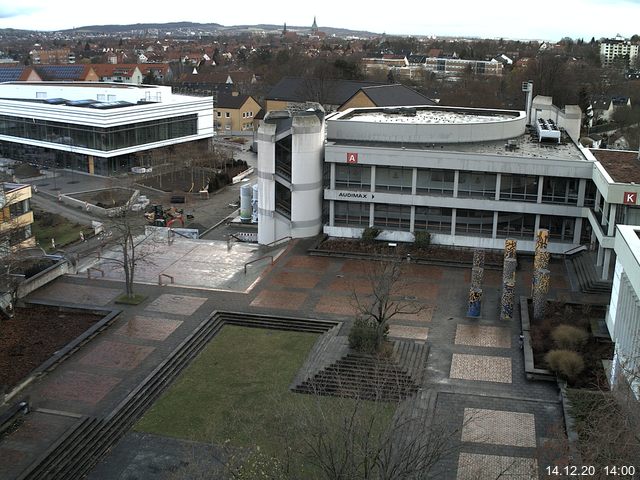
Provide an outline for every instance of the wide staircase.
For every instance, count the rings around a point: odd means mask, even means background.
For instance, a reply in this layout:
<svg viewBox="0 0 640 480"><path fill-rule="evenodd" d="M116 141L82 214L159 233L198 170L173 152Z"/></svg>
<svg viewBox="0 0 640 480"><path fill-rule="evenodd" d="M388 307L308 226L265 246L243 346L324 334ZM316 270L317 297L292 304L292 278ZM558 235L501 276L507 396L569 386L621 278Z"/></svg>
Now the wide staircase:
<svg viewBox="0 0 640 480"><path fill-rule="evenodd" d="M601 280L593 264L591 255L586 252L581 252L568 257L568 260L571 264L578 280L580 290L585 293L592 294L610 294L612 287L612 282L610 281Z"/></svg>
<svg viewBox="0 0 640 480"><path fill-rule="evenodd" d="M19 475L18 480L45 479L55 480L70 479L79 479L88 474L95 465L137 421L159 396L219 331L226 324L257 328L300 331L315 333L323 333L336 326L338 322L230 312L217 312L202 322L192 334L188 337L157 367L109 414L103 418L88 416L82 418L66 432L26 469Z"/></svg>
<svg viewBox="0 0 640 480"><path fill-rule="evenodd" d="M417 392L424 379L429 348L425 345L410 341L394 341L392 353L388 357L355 352L349 349L347 336L339 336L337 327L323 335L315 344L307 360L296 376L290 387L292 391L300 393L346 397L370 400L391 401L401 401Z"/></svg>

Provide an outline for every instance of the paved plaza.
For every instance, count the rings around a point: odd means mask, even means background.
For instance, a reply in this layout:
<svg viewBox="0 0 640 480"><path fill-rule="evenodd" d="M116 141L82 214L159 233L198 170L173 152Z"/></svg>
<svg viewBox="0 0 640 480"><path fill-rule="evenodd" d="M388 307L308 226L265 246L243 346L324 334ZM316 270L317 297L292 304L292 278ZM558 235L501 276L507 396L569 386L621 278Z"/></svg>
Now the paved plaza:
<svg viewBox="0 0 640 480"><path fill-rule="evenodd" d="M213 312L219 310L350 321L356 312L356 299L364 300L371 290L367 261L308 256L310 242L296 241L274 253L276 261L251 266L245 277L244 264L266 254L254 246L233 244L228 251L226 242L186 242L163 246L154 265L142 267L136 291L149 297L138 306L115 305L114 300L124 289L114 270L105 271L105 278L87 279L86 274L63 277L31 294L33 299L69 304L96 305L122 310L115 323L50 373L24 390L30 397L35 413L28 415L22 427L0 441L0 458L12 460L0 463L0 478L13 478L82 415L106 415ZM430 349L425 378L419 389L432 397L431 416L447 425L458 446L455 454L445 458L438 478L464 480L493 478L503 472L503 478L538 478L538 452L561 424L562 415L555 385L526 381L518 336L520 332L519 318L509 322L498 319L501 274L497 271L486 270L482 316L479 320L465 317L471 268L406 264L401 291L395 292L397 300L418 306L414 312L395 316L388 331L392 338L427 343ZM131 446L131 432L89 476L92 480L121 478L142 460ZM530 289L530 263L525 260L517 274L517 290L525 295ZM159 273L174 275L175 285L157 286ZM553 263L553 281L563 273L561 268ZM560 295L569 283L559 278Z"/></svg>

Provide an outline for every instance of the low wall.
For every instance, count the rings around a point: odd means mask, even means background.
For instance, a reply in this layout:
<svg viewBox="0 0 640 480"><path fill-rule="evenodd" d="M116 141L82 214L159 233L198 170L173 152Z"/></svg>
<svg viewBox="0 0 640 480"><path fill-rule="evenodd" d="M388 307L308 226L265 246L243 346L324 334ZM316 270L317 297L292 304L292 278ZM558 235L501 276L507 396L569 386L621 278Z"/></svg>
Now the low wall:
<svg viewBox="0 0 640 480"><path fill-rule="evenodd" d="M68 273L76 274L75 268L68 259L64 259L51 266L26 280L19 285L17 293L18 298L23 298L34 291L59 277Z"/></svg>
<svg viewBox="0 0 640 480"><path fill-rule="evenodd" d="M102 189L79 192L75 192L72 194L61 194L58 196L58 200L67 205L84 210L85 211L96 214L97 216L110 218L118 215L124 210L129 209L130 205L135 202L135 201L140 194L140 190L134 190L130 198L125 205L117 207L106 209L90 203L72 197L69 195L74 195L83 194L102 191Z"/></svg>

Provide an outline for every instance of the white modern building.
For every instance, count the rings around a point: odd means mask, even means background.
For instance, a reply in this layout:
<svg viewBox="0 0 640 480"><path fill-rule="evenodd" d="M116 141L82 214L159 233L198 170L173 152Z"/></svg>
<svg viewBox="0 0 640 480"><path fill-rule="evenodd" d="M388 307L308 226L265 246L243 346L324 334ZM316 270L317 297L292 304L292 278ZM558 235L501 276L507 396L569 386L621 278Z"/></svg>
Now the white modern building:
<svg viewBox="0 0 640 480"><path fill-rule="evenodd" d="M259 242L265 244L286 236L313 236L321 229L328 236L358 238L368 225L382 229L380 240L413 242L415 232L428 231L434 243L467 247L502 249L506 238L517 238L519 251L534 251L535 233L539 228L550 229L550 251L558 255L581 245L597 250L597 264L602 279L611 279L615 233L617 224L640 224L640 172L637 152L617 152L614 159L608 150L586 150L571 138L581 117L571 108L565 108L565 114L547 118L555 110L538 99L533 101L531 125L527 125L525 112L517 111L428 106L393 108L355 108L333 114L323 121L312 112L290 116L287 112L269 117L259 132L258 174L260 178Z"/></svg>
<svg viewBox="0 0 640 480"><path fill-rule="evenodd" d="M612 66L617 60L622 61L622 65L630 66L634 64L638 57L639 49L639 45L628 40L619 35L612 39L603 39L600 44L600 54L603 67L604 66Z"/></svg>
<svg viewBox="0 0 640 480"><path fill-rule="evenodd" d="M615 269L611 299L607 315L607 326L611 337L617 345L613 365L612 379L617 379L616 369L620 369L622 374L627 377L636 396L640 401L640 226L618 225L615 240L615 252L617 257Z"/></svg>
<svg viewBox="0 0 640 480"><path fill-rule="evenodd" d="M0 154L9 158L27 160L50 157L59 164L62 157L65 165L91 173L105 175L132 167L136 153L190 142L207 142L214 136L213 123L213 98L178 95L172 93L171 87L114 83L74 82L9 82L0 84Z"/></svg>

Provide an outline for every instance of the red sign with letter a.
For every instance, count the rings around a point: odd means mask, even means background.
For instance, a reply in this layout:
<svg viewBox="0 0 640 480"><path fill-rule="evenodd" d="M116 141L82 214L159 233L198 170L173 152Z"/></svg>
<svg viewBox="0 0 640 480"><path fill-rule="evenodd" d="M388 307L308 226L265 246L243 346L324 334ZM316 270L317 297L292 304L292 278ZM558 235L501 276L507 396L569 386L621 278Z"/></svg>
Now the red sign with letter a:
<svg viewBox="0 0 640 480"><path fill-rule="evenodd" d="M357 164L358 162L358 153L347 153L347 163L352 164Z"/></svg>
<svg viewBox="0 0 640 480"><path fill-rule="evenodd" d="M630 205L636 205L638 193L636 192L624 192L623 203L623 204Z"/></svg>

